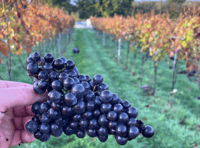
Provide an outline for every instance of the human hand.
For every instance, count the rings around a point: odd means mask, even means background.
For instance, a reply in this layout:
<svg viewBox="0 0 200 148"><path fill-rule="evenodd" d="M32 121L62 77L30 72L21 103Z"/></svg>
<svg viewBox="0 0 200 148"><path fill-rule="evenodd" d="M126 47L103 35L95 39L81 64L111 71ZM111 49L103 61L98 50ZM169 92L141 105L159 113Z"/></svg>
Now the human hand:
<svg viewBox="0 0 200 148"><path fill-rule="evenodd" d="M33 90L33 86L29 84L16 82L8 81L0 81L0 148L7 148L12 147L18 145L22 143L29 143L35 141L34 134L28 133L25 129L25 125L31 120L34 115L31 110L31 107L34 102L38 101L42 101L42 103L45 99L46 101L47 93L45 93L41 95L36 94Z"/></svg>

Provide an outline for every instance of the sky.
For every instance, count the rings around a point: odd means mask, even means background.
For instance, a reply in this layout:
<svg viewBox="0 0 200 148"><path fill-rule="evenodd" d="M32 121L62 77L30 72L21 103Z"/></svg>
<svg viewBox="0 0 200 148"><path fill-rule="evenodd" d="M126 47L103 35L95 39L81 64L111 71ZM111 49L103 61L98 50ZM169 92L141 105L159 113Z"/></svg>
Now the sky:
<svg viewBox="0 0 200 148"><path fill-rule="evenodd" d="M135 0L135 2L148 1L161 1L159 0ZM76 5L75 1L77 0L72 0L69 2L73 5ZM200 0L186 0L189 1L200 1ZM166 0L162 0L164 1Z"/></svg>

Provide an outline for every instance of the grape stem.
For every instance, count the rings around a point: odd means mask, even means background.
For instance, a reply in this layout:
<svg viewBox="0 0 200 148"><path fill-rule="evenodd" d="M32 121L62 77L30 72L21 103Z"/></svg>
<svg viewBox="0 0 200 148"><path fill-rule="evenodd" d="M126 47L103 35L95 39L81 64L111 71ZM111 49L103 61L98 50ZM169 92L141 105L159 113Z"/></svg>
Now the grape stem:
<svg viewBox="0 0 200 148"><path fill-rule="evenodd" d="M93 89L93 93L94 92L96 88L96 84Z"/></svg>

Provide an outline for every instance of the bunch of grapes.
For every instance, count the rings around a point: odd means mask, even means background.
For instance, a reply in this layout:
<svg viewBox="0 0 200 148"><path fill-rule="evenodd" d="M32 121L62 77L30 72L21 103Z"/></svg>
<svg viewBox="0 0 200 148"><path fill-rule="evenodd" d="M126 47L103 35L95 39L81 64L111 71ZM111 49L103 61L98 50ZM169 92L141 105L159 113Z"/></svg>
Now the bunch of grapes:
<svg viewBox="0 0 200 148"><path fill-rule="evenodd" d="M103 82L103 76L99 74L95 74L92 81L89 75L80 75L78 69L75 65L74 61L63 58L54 59L53 55L49 53L46 54L44 58L41 58L39 53L35 52L27 58L27 71L29 76L33 76L34 78L33 90L38 94L48 93L46 100L42 102L38 101L32 105L32 112L36 115L24 126L29 133L34 133L35 138L43 142L48 140L51 135L55 137L61 136L63 132L69 136L75 133L78 138L84 138L86 134L91 137L97 137L101 142L105 142L108 138L108 135L114 135L117 143L121 145L125 145L129 141L136 138L141 133L144 137L149 138L154 135L154 129L150 126L145 126L142 120L137 120L138 112L137 107L131 107L130 103L119 98L117 94L110 92L107 84Z"/></svg>
<svg viewBox="0 0 200 148"><path fill-rule="evenodd" d="M79 53L79 50L76 46L73 50L73 53Z"/></svg>

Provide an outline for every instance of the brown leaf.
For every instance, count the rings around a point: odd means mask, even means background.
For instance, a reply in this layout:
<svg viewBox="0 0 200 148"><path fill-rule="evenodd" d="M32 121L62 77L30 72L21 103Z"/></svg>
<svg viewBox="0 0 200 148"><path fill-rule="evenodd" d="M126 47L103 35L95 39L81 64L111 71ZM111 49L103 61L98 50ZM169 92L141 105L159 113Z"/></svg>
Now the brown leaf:
<svg viewBox="0 0 200 148"><path fill-rule="evenodd" d="M5 42L0 41L0 52L5 56L7 56L7 52L9 51L9 48L7 47Z"/></svg>

